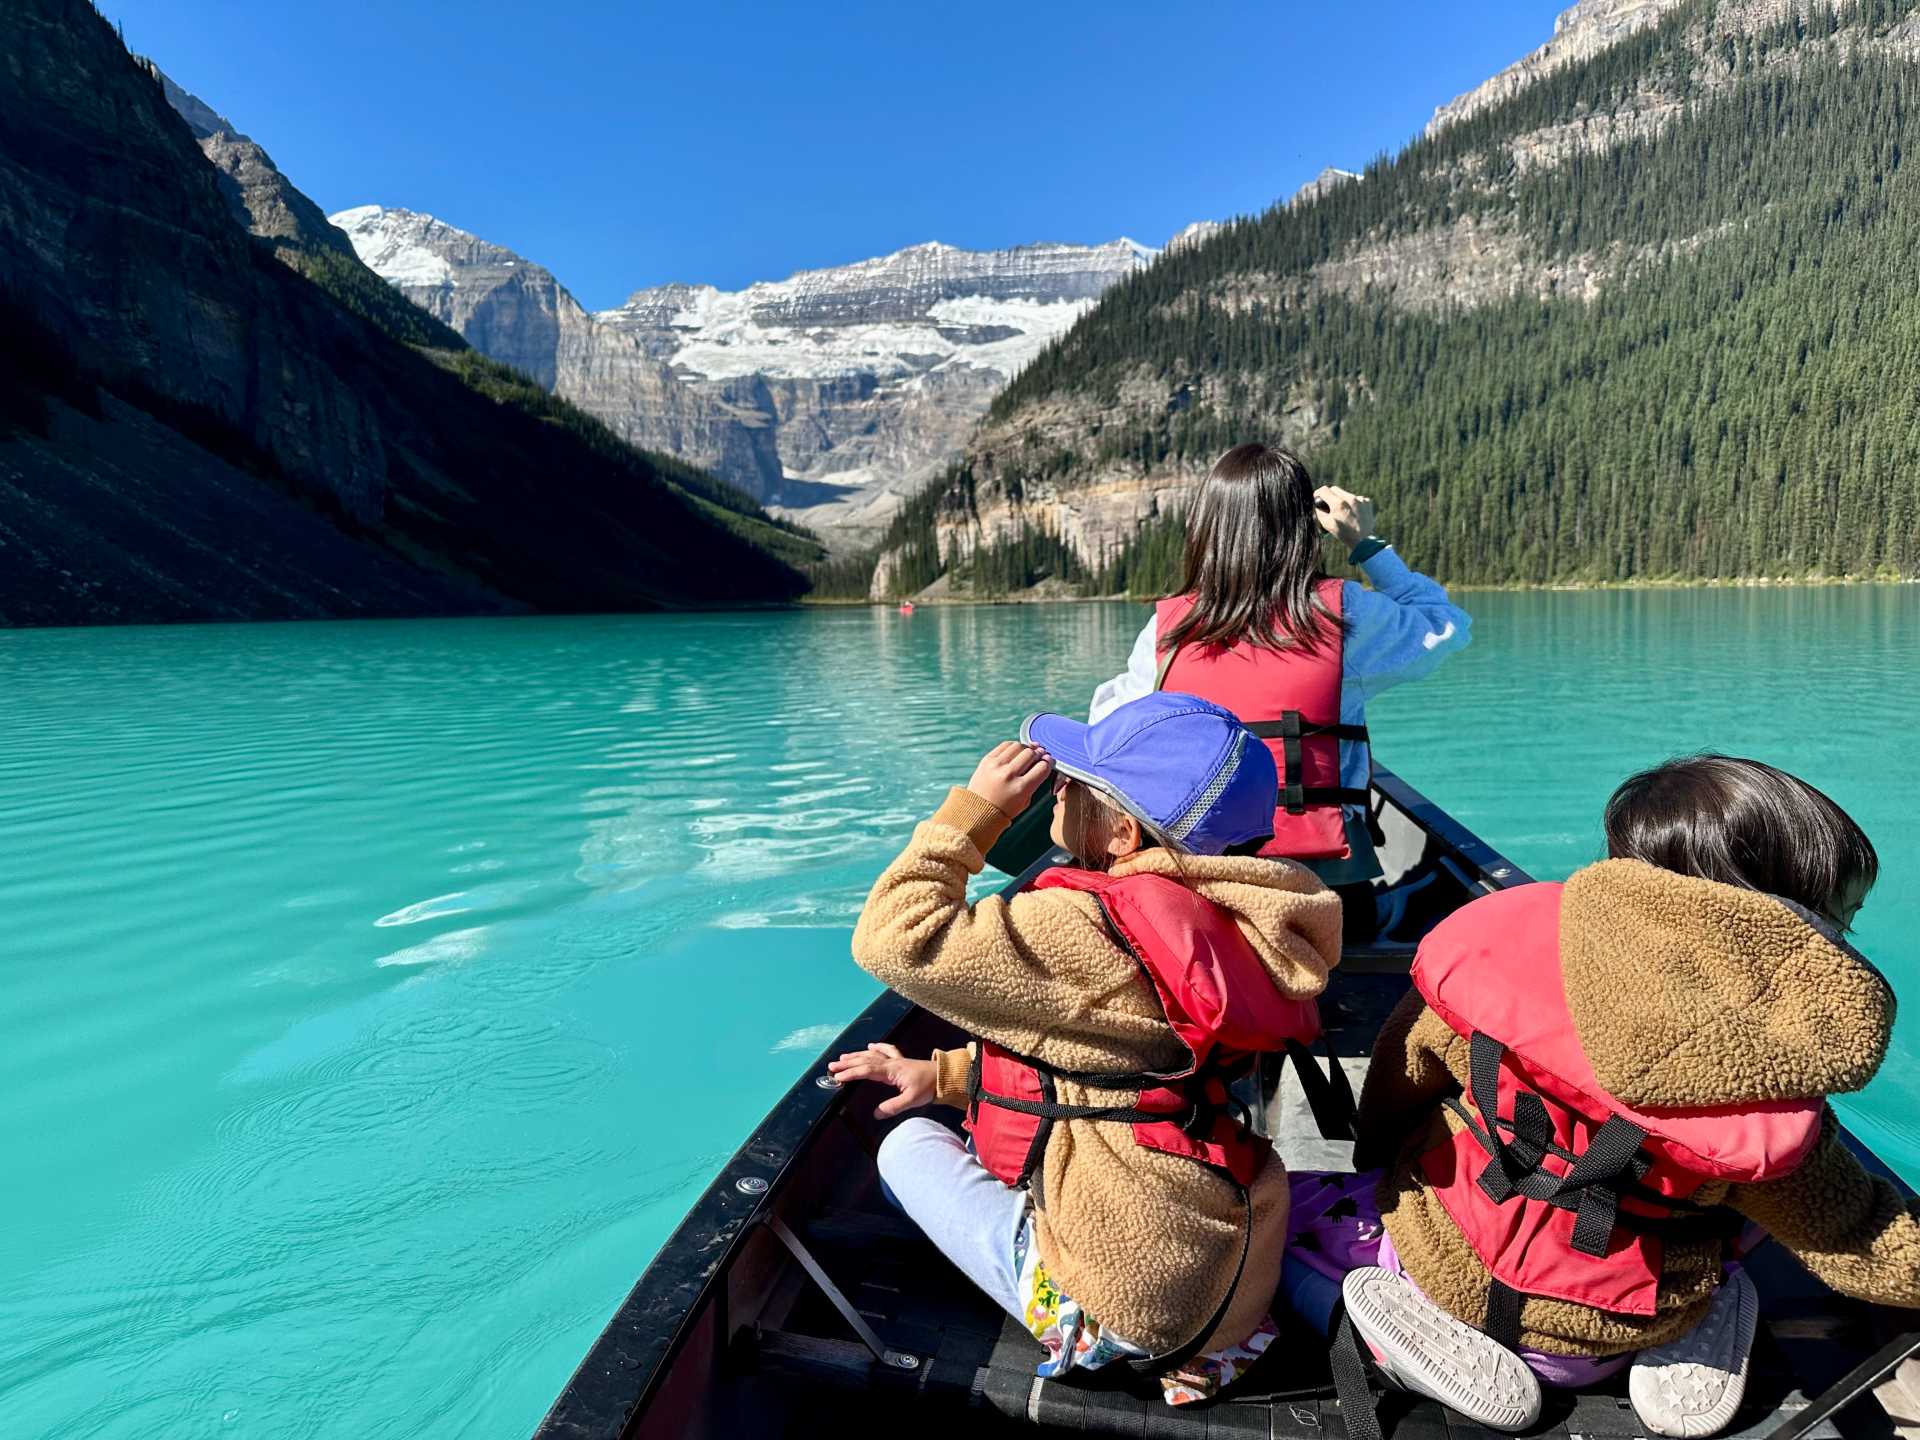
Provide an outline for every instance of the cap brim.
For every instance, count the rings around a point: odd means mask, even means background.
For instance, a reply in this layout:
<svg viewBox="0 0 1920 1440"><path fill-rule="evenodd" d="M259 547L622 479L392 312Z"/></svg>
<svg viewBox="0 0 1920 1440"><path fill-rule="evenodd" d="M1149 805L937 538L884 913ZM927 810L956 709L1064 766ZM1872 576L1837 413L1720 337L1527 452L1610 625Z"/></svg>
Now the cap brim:
<svg viewBox="0 0 1920 1440"><path fill-rule="evenodd" d="M1090 783L1100 783L1093 771L1087 744L1089 725L1058 714L1040 713L1029 716L1021 726L1020 737L1023 742L1037 746L1046 751L1061 774Z"/></svg>
<svg viewBox="0 0 1920 1440"><path fill-rule="evenodd" d="M1020 728L1021 741L1037 746L1047 752L1057 773L1085 784L1133 817L1154 842L1169 849L1182 850L1186 848L1168 838L1154 820L1142 813L1134 801L1116 788L1096 771L1091 760L1087 743L1090 725L1053 713L1040 713L1028 716Z"/></svg>

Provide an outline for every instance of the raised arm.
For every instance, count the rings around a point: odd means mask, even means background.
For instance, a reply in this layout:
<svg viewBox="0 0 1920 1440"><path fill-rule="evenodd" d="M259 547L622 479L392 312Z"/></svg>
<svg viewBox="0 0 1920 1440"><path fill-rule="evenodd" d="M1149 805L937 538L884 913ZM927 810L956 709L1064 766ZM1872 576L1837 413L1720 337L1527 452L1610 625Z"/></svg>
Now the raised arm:
<svg viewBox="0 0 1920 1440"><path fill-rule="evenodd" d="M1344 597L1349 633L1345 649L1345 676L1349 692L1364 702L1396 685L1421 678L1470 642L1471 616L1450 601L1444 588L1430 578L1411 570L1390 547L1381 547L1358 562L1374 588L1370 590L1349 582Z"/></svg>
<svg viewBox="0 0 1920 1440"><path fill-rule="evenodd" d="M1322 528L1349 548L1351 561L1367 576L1371 590L1349 581L1342 594L1348 633L1344 649L1345 699L1365 702L1392 686L1426 676L1447 656L1470 643L1471 617L1450 601L1444 588L1428 577L1411 570L1390 546L1373 535L1374 515L1371 499L1328 485L1315 492Z"/></svg>
<svg viewBox="0 0 1920 1440"><path fill-rule="evenodd" d="M1106 1038L1120 1039L1126 1029L1102 1037L1104 1011L1090 1000L1135 983L1135 966L1108 940L1096 900L1076 892L1057 890L1023 893L1008 901L994 895L969 905L966 883L984 867L983 855L1009 824L1007 814L972 787L994 788L977 773L969 788L954 788L934 816L917 827L906 849L878 878L857 923L852 945L855 962L894 990L973 1034L1027 1054L1070 1019L1077 1037L1098 1045Z"/></svg>

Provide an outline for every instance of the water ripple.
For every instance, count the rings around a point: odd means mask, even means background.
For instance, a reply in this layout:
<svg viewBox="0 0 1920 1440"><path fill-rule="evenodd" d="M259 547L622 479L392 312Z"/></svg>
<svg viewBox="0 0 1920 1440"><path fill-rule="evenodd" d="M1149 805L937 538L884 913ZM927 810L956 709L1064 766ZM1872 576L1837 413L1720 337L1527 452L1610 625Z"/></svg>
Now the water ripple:
<svg viewBox="0 0 1920 1440"><path fill-rule="evenodd" d="M847 933L876 871L984 749L1034 708L1079 712L1094 684L1121 666L1144 612L1128 605L880 612L0 633L0 972L8 989L0 1014L0 1148L34 1158L35 1185L11 1189L0 1237L0 1405L8 1433L76 1439L267 1434L328 1440L527 1433L683 1208L803 1064L875 991L847 960ZM1863 916L1863 943L1896 951L1920 931L1920 901L1893 879L1917 857L1904 801L1920 781L1920 756L1893 742L1915 707L1920 592L1887 591L1649 596L1474 596L1476 645L1433 679L1376 707L1382 756L1540 873L1563 873L1594 853L1599 799L1628 766L1704 742L1748 748L1803 770L1861 815L1882 845L1889 878ZM1906 1107L1868 1096L1895 1142L1916 1140Z"/></svg>

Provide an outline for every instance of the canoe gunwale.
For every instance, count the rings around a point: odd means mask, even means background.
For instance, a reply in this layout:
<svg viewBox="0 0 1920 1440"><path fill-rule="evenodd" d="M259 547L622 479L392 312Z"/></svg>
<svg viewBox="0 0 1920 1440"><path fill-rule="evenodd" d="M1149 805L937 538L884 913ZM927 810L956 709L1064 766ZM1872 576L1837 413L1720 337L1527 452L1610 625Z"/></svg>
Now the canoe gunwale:
<svg viewBox="0 0 1920 1440"><path fill-rule="evenodd" d="M774 1208L794 1160L804 1154L812 1137L830 1120L843 1095L815 1083L825 1064L821 1057L807 1067L706 1188L645 1270L588 1352L535 1433L542 1440L582 1437L610 1440L623 1434L672 1367L716 1280L722 1280L736 1254ZM884 992L848 1024L824 1054L836 1054L894 1034L916 1007L891 990ZM740 1181L766 1183L758 1194L741 1190Z"/></svg>
<svg viewBox="0 0 1920 1440"><path fill-rule="evenodd" d="M814 1058L710 1183L652 1260L589 1350L537 1429L534 1440L620 1440L643 1414L708 1308L726 1304L726 1275L763 1220L775 1213L800 1158L849 1097L818 1083L827 1056L896 1035L917 1013L917 1006L887 990L853 1019L819 1057ZM1390 770L1376 767L1371 782L1375 795L1438 845L1439 858L1463 889L1488 892L1528 882L1532 877ZM1013 890L1058 858L1049 854L1003 888ZM1404 957L1381 956L1382 962L1404 965ZM752 1182L752 1194L740 1189L740 1181Z"/></svg>

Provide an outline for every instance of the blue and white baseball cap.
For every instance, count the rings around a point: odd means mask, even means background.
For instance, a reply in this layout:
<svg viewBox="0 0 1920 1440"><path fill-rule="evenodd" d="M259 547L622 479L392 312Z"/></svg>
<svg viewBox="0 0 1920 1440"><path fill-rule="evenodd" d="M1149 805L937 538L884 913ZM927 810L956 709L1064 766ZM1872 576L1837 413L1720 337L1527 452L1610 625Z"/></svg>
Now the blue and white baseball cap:
<svg viewBox="0 0 1920 1440"><path fill-rule="evenodd" d="M1196 696L1174 692L1157 692L1122 706L1090 725L1055 714L1034 714L1022 724L1021 739L1042 748L1052 757L1058 772L1087 785L1142 823L1158 841L1188 853L1212 855L1272 834L1278 798L1278 776L1272 754L1231 712Z"/></svg>

